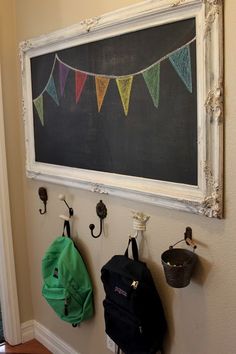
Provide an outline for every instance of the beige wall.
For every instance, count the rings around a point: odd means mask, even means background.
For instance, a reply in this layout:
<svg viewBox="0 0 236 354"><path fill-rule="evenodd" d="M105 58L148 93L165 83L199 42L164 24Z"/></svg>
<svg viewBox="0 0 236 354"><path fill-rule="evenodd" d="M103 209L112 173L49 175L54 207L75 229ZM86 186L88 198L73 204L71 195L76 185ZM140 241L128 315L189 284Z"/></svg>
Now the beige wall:
<svg viewBox="0 0 236 354"><path fill-rule="evenodd" d="M236 93L235 66L236 44L235 39L236 5L234 0L228 0L225 6L225 74L226 103L225 154L225 220L213 220L190 214L165 209L108 196L102 197L108 208L108 216L105 221L106 235L96 240L90 237L88 225L96 220L95 207L101 196L92 193L45 183L41 183L25 179L23 168L24 162L23 136L19 105L20 100L19 81L16 52L16 45L20 41L70 25L84 18L92 17L137 2L133 0L104 1L50 0L1 0L0 5L1 23L0 41L1 59L4 70L3 87L4 93L6 129L11 197L13 217L15 251L17 262L17 274L22 322L32 318L30 308L29 294L25 287L27 271L26 266L30 264L31 289L34 318L67 342L82 354L110 354L106 349L103 322L102 300L104 296L100 279L100 268L115 253L122 253L127 243L127 236L132 230L131 209L139 210L151 216L143 244L143 258L148 260L163 300L169 324L169 337L166 344L166 354L234 354L236 349L236 280L235 276L236 194L236 164L234 163L236 154ZM96 313L94 319L86 322L76 329L57 319L53 312L41 297L41 282L40 267L43 254L48 245L61 231L61 223L57 215L65 211L64 204L57 199L59 193L65 193L76 214L74 219L73 230L87 256L87 260L95 288L95 299ZM200 260L194 280L186 289L173 289L167 286L164 279L159 256L169 245L181 237L186 226L191 226L195 237L199 244L198 251ZM37 190L40 185L46 185L49 194L48 213L44 216L39 216L38 209L41 205L37 195ZM26 220L21 206L25 197ZM25 242L25 226L27 231L27 248ZM25 194L21 193L23 183ZM25 256L28 246L28 257Z"/></svg>

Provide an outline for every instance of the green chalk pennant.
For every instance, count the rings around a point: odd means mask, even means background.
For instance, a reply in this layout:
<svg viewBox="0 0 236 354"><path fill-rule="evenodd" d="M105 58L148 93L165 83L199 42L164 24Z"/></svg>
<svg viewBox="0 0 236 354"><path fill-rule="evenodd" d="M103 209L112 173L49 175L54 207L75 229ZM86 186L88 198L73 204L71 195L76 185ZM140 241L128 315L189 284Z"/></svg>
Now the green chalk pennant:
<svg viewBox="0 0 236 354"><path fill-rule="evenodd" d="M160 95L160 63L157 63L157 64L146 70L142 73L144 79L148 89L153 101L155 107L158 108Z"/></svg>

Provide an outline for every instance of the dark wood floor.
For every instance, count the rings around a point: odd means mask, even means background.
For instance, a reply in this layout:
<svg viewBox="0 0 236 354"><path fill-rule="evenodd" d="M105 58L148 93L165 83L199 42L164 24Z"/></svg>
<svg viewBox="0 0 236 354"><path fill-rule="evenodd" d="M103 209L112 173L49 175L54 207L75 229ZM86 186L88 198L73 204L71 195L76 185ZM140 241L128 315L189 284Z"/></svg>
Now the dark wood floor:
<svg viewBox="0 0 236 354"><path fill-rule="evenodd" d="M26 343L15 346L11 346L6 343L0 344L0 353L9 353L28 354L53 354L35 339Z"/></svg>

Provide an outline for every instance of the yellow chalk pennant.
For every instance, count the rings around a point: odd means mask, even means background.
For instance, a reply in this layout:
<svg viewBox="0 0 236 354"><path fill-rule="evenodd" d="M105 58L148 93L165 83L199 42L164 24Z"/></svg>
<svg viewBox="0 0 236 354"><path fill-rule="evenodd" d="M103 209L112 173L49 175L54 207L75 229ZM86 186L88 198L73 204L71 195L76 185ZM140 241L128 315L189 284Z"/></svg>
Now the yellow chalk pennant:
<svg viewBox="0 0 236 354"><path fill-rule="evenodd" d="M44 117L43 100L43 96L42 93L39 97L34 100L33 101L34 104L36 109L42 125L44 126Z"/></svg>
<svg viewBox="0 0 236 354"><path fill-rule="evenodd" d="M125 77L121 77L116 79L116 81L119 92L124 110L125 115L127 116L129 108L130 96L132 85L133 80L133 76L127 76Z"/></svg>

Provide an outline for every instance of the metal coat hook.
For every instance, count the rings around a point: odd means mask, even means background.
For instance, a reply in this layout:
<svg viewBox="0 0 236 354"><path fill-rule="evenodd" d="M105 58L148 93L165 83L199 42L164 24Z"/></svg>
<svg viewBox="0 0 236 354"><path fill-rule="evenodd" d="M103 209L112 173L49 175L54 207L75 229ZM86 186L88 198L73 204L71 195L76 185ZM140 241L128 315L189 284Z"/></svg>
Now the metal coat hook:
<svg viewBox="0 0 236 354"><path fill-rule="evenodd" d="M46 205L47 203L48 197L46 188L42 187L41 186L38 190L38 194L41 200L43 201L44 205L44 210L43 212L41 208L40 207L39 211L41 215L45 214L47 211Z"/></svg>
<svg viewBox="0 0 236 354"><path fill-rule="evenodd" d="M184 241L185 241L187 245L192 247L194 251L197 247L197 246L193 240L192 239L192 228L188 226L185 231L184 235L184 239L182 239L175 243L174 245L170 246L170 248L172 248L178 244Z"/></svg>
<svg viewBox="0 0 236 354"><path fill-rule="evenodd" d="M194 250L195 248L196 250L197 246L192 239L192 228L188 226L188 228L187 226L184 234L184 239L187 245L191 246Z"/></svg>
<svg viewBox="0 0 236 354"><path fill-rule="evenodd" d="M107 213L107 209L104 203L100 200L96 207L96 212L98 216L100 219L100 229L99 234L95 236L93 233L95 226L94 224L90 224L89 227L90 228L92 237L97 238L102 234L102 222L105 217L106 219Z"/></svg>
<svg viewBox="0 0 236 354"><path fill-rule="evenodd" d="M58 198L62 201L64 201L64 202L68 208L69 212L69 218L71 218L74 214L73 208L70 207L66 201L65 196L66 195L60 194Z"/></svg>

